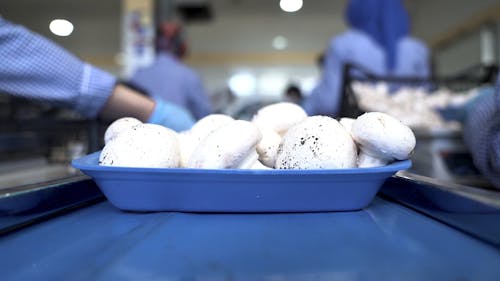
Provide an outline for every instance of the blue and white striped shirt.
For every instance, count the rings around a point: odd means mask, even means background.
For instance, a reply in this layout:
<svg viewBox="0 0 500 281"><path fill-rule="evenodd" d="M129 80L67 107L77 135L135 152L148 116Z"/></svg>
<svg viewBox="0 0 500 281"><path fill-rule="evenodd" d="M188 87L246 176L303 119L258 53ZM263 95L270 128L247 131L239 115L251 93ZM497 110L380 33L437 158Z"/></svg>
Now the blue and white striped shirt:
<svg viewBox="0 0 500 281"><path fill-rule="evenodd" d="M91 118L96 117L111 94L117 79L112 75L82 61L61 47L45 38L22 27L14 24L0 17L0 93L6 93L21 97L48 102L53 105L66 107L76 110L84 116Z"/></svg>
<svg viewBox="0 0 500 281"><path fill-rule="evenodd" d="M498 80L494 95L488 95L478 100L472 109L468 113L463 129L463 134L464 140L473 158L475 165L486 178L496 187L500 189L500 98L499 94L500 86L500 80Z"/></svg>

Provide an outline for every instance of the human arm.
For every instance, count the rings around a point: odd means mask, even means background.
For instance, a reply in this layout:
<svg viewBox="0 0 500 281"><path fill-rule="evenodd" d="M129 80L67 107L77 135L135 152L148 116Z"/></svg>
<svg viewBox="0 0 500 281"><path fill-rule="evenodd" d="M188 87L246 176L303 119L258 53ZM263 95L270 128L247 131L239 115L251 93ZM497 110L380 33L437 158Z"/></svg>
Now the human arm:
<svg viewBox="0 0 500 281"><path fill-rule="evenodd" d="M500 105L500 100L498 94L498 86L494 94L483 96L475 102L474 107L469 110L463 127L463 133L464 141L472 156L475 165L485 177L489 179L491 183L500 189Z"/></svg>
<svg viewBox="0 0 500 281"><path fill-rule="evenodd" d="M0 57L2 61L0 65L0 92L34 100L43 101L55 106L73 109L88 118L94 118L98 116L106 120L113 120L125 116L135 117L144 122L154 122L170 127L187 129L192 123L192 118L186 113L174 106L160 101L155 101L131 89L117 83L116 78L112 75L98 68L86 63L51 41L18 25L13 24L0 17Z"/></svg>
<svg viewBox="0 0 500 281"><path fill-rule="evenodd" d="M118 84L114 88L111 95L104 105L99 114L100 117L105 120L114 120L123 117L133 117L145 122L147 122L155 107L155 102L151 99L141 94L126 86Z"/></svg>
<svg viewBox="0 0 500 281"><path fill-rule="evenodd" d="M104 71L85 63L56 44L49 40L18 25L13 24L0 17L0 57L3 61L0 65L0 92L30 99L44 101L56 106L61 106L76 110L84 116L91 118L97 115L110 96L115 85L116 81L115 77Z"/></svg>
<svg viewBox="0 0 500 281"><path fill-rule="evenodd" d="M110 97L104 106L99 115L102 119L109 120L114 120L123 117L135 117L143 122L150 123L159 124L174 130L179 131L188 130L195 123L195 119L188 111L181 107L159 99L153 100L126 86L118 84L114 89Z"/></svg>

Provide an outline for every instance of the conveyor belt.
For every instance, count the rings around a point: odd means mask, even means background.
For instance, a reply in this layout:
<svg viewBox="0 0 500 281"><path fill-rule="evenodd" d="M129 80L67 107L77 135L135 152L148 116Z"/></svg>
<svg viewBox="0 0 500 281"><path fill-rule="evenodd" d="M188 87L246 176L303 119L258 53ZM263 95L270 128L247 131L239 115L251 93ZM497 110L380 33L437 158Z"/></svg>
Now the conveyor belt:
<svg viewBox="0 0 500 281"><path fill-rule="evenodd" d="M101 203L20 231L2 238L0 242L0 267L3 280L495 280L500 270L500 252L489 246L462 233L396 204L377 198L369 208L360 212L284 214L210 214L154 213L145 214L123 213L106 203Z"/></svg>
<svg viewBox="0 0 500 281"><path fill-rule="evenodd" d="M0 264L1 280L496 280L500 274L500 251L488 242L392 201L377 197L367 209L355 212L279 214L230 214L162 213L128 213L119 211L106 201L73 211L10 233L0 237ZM390 185L404 189L404 183L395 179Z"/></svg>

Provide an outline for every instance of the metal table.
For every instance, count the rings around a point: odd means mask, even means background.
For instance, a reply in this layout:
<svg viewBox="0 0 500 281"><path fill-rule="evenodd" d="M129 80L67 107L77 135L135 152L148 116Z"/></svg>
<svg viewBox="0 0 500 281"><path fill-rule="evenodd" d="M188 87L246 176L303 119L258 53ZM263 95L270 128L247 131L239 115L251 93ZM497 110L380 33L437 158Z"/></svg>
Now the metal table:
<svg viewBox="0 0 500 281"><path fill-rule="evenodd" d="M37 203L16 212L20 204L10 198L13 207L0 219L0 226L4 230L0 238L0 280L498 280L500 273L500 210L494 200L488 202L447 189L436 188L432 184L401 177L394 177L386 182L382 190L368 208L355 212L256 214L210 214L166 212L158 213L129 213L120 211L104 201L92 181L84 178L51 185L51 188L40 188L39 192L47 193ZM436 198L445 200L453 206L457 202L469 202L460 209L450 210L446 204L436 204ZM6 202L3 196L0 203Z"/></svg>

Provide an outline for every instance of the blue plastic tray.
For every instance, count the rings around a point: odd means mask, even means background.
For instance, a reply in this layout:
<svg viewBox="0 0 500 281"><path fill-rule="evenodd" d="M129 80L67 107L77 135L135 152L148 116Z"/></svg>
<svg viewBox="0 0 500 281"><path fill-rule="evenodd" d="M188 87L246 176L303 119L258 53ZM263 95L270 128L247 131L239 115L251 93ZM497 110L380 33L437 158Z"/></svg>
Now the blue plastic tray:
<svg viewBox="0 0 500 281"><path fill-rule="evenodd" d="M93 178L108 200L119 209L130 211L175 211L198 212L302 212L359 210L369 205L385 180L399 170L408 169L411 165L411 160L399 161L386 166L373 168L310 170L279 170L193 169L175 168L171 169L113 167L97 165L100 151L72 161L73 166Z"/></svg>

